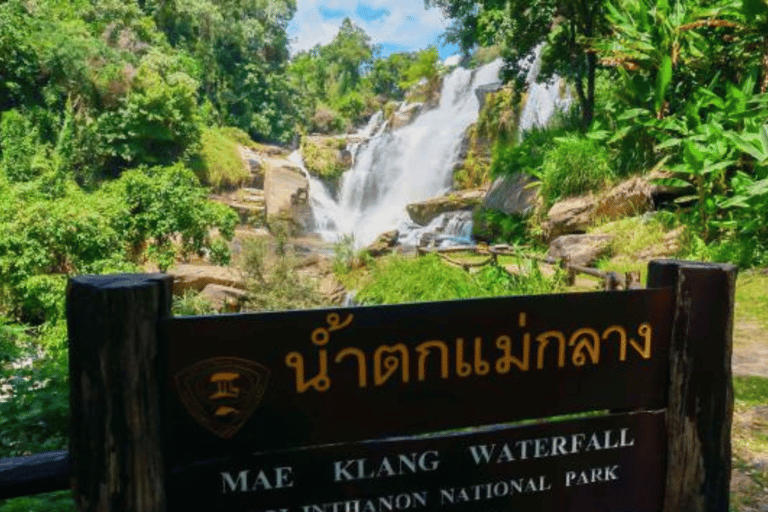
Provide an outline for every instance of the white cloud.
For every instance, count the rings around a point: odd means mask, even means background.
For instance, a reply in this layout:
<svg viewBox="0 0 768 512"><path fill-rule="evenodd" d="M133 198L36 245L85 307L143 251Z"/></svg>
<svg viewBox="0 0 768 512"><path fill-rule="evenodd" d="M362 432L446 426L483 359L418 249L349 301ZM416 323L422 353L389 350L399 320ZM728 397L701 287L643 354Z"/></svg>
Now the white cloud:
<svg viewBox="0 0 768 512"><path fill-rule="evenodd" d="M344 16L349 16L353 23L362 28L370 35L373 43L393 45L411 50L421 49L431 44L436 44L438 36L443 33L447 24L437 9L425 10L423 0L372 0L361 2L357 0L298 0L296 13L288 28L288 34L292 41L291 49L293 53L311 48L318 44L328 44L336 34ZM375 11L385 9L390 13L369 21L360 16L356 11L360 2ZM320 14L321 5L326 11L340 11L345 14L340 17L326 18Z"/></svg>

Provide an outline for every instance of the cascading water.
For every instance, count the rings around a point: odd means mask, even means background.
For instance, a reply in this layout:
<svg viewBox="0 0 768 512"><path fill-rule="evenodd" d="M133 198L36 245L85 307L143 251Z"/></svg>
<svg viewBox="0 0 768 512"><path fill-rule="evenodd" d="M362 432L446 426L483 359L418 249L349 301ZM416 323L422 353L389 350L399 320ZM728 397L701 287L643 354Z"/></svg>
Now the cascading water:
<svg viewBox="0 0 768 512"><path fill-rule="evenodd" d="M434 228L450 241L467 243L471 241L471 216L467 213L442 215L427 228L413 224L406 212L406 205L444 194L451 189L453 171L466 130L478 118L479 102L475 91L478 87L498 81L501 59L474 70L457 68L445 77L438 107L420 114L410 124L395 130L387 130L379 115L372 119L351 148L354 166L343 175L338 201L334 200L320 180L310 179L310 200L314 215L316 231L326 240L334 241L345 235L353 235L356 246L366 246L382 233L395 228L400 232L400 243L414 245L421 242L424 234ZM537 97L535 110L542 115L532 116L526 127L545 122L554 110L556 102L543 100L556 97L550 92L540 94L530 89L541 87L555 90L555 84L541 85L532 83L535 76L529 81L529 98Z"/></svg>

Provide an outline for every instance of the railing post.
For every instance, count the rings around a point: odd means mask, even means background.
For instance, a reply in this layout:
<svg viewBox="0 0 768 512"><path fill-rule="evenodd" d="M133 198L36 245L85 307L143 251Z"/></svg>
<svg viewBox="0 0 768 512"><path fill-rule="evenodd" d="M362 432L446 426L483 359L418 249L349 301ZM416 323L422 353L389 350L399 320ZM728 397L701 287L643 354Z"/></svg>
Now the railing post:
<svg viewBox="0 0 768 512"><path fill-rule="evenodd" d="M166 512L165 475L161 435L161 379L164 357L158 342L159 321L170 315L172 277L161 274L127 274L123 275L87 276L71 278L67 292L67 315L69 338L71 431L70 444L74 497L79 512Z"/></svg>
<svg viewBox="0 0 768 512"><path fill-rule="evenodd" d="M729 492L731 469L731 429L733 409L733 390L731 364L734 296L737 270L733 265L706 264L671 260L651 261L648 270L648 287L674 286L675 292L675 303L670 352L669 391L667 413L668 443L665 512L728 512Z"/></svg>

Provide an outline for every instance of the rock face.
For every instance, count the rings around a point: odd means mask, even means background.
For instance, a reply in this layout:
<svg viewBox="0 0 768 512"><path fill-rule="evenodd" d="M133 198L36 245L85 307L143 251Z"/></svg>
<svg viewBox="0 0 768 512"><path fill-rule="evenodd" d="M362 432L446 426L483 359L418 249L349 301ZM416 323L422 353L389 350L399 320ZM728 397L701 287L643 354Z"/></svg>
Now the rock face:
<svg viewBox="0 0 768 512"><path fill-rule="evenodd" d="M200 295L210 302L213 307L219 311L228 311L232 312L239 311L247 296L246 292L238 288L216 284L209 284L201 291Z"/></svg>
<svg viewBox="0 0 768 512"><path fill-rule="evenodd" d="M213 284L241 289L246 287L244 279L239 274L239 273L228 267L209 265L178 264L168 270L168 274L173 276L173 294L182 294L187 290L194 290L200 292L207 286Z"/></svg>
<svg viewBox="0 0 768 512"><path fill-rule="evenodd" d="M421 111L424 106L423 102L416 102L418 103L405 104L397 111L393 113L390 119L390 129L393 130L410 124Z"/></svg>
<svg viewBox="0 0 768 512"><path fill-rule="evenodd" d="M542 222L545 238L551 240L562 234L581 233L598 219L614 220L624 217L640 214L653 209L652 188L646 179L634 177L616 186L606 193L598 197L591 195L567 199L557 203L549 210L546 221Z"/></svg>
<svg viewBox="0 0 768 512"><path fill-rule="evenodd" d="M263 188L264 184L264 166L261 161L259 155L251 149L244 146L238 146L238 151L245 167L250 173L251 177L249 185L255 188Z"/></svg>
<svg viewBox="0 0 768 512"><path fill-rule="evenodd" d="M595 206L593 214L593 218L607 218L614 220L622 217L638 215L653 209L653 202L651 192L652 188L646 179L635 177L624 182L611 189L608 193L600 197Z"/></svg>
<svg viewBox="0 0 768 512"><path fill-rule="evenodd" d="M461 210L472 210L481 204L486 191L482 189L474 189L463 191L455 192L448 195L430 199L416 203L407 204L406 209L411 219L416 223L422 226L425 226L442 213Z"/></svg>
<svg viewBox="0 0 768 512"><path fill-rule="evenodd" d="M262 225L265 220L265 207L264 194L263 190L254 188L243 188L236 192L225 196L217 196L213 198L225 204L237 212L240 218L241 224L255 226Z"/></svg>
<svg viewBox="0 0 768 512"><path fill-rule="evenodd" d="M551 243L548 251L547 256L553 258L562 258L567 257L571 264L586 267L592 265L595 261L609 252L612 235L588 235L568 235L560 236Z"/></svg>
<svg viewBox="0 0 768 512"><path fill-rule="evenodd" d="M480 105L481 111L484 106L485 101L487 94L495 92L501 89L504 85L502 81L497 81L484 85L480 86L475 89L475 93Z"/></svg>
<svg viewBox="0 0 768 512"><path fill-rule="evenodd" d="M365 249L370 256L377 257L387 254L393 251L395 244L397 243L399 234L397 230L392 230L381 234L376 240Z"/></svg>
<svg viewBox="0 0 768 512"><path fill-rule="evenodd" d="M536 186L528 186L537 181L536 179L529 175L521 173L516 173L509 175L501 176L494 181L484 199L482 205L484 209L494 209L499 210L507 214L522 215L526 215L532 211L536 204L538 191Z"/></svg>
<svg viewBox="0 0 768 512"><path fill-rule="evenodd" d="M264 191L266 214L268 218L275 216L285 217L306 231L311 227L312 217L309 201L309 183L299 167L285 163L281 166L270 166L266 171Z"/></svg>
<svg viewBox="0 0 768 512"><path fill-rule="evenodd" d="M550 240L563 234L574 233L583 233L593 220L592 213L595 201L593 195L566 199L557 203L549 210L546 221L542 222L545 238Z"/></svg>

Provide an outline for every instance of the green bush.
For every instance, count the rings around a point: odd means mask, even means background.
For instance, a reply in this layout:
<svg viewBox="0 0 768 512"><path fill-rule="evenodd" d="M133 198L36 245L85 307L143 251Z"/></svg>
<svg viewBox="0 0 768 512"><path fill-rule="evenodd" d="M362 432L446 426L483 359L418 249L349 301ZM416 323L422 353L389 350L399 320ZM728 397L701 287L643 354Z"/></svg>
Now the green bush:
<svg viewBox="0 0 768 512"><path fill-rule="evenodd" d="M12 182L18 182L29 181L35 177L32 171L32 162L38 150L37 146L38 132L29 119L16 110L10 110L2 113L0 125L0 148L2 152L2 158L0 162L0 171Z"/></svg>
<svg viewBox="0 0 768 512"><path fill-rule="evenodd" d="M362 120L366 111L366 101L360 93L353 91L346 94L337 100L335 104L338 111L345 117L350 120L352 124L359 124Z"/></svg>
<svg viewBox="0 0 768 512"><path fill-rule="evenodd" d="M229 243L225 239L218 237L213 239L209 246L210 255L209 257L212 264L224 266L229 265L231 260L231 251Z"/></svg>
<svg viewBox="0 0 768 512"><path fill-rule="evenodd" d="M499 267L491 266L483 267L477 274L471 274L459 268L443 263L439 256L432 254L423 257L411 258L395 255L379 260L377 265L373 268L371 279L356 295L356 299L367 304L381 304L447 300L459 298L485 297L503 295L542 293L551 293L561 288L558 280L545 277L535 265L531 264L526 274L518 276L512 275Z"/></svg>
<svg viewBox="0 0 768 512"><path fill-rule="evenodd" d="M323 179L333 181L338 180L347 169L340 161L338 157L338 152L346 146L346 141L343 139L327 139L304 137L301 144L302 154L305 166L310 173Z"/></svg>
<svg viewBox="0 0 768 512"><path fill-rule="evenodd" d="M275 311L312 308L321 306L321 298L315 286L300 276L295 269L295 257L282 237L278 237L277 246L271 247L261 240L253 239L244 240L242 269L247 279L249 295L245 308L257 311Z"/></svg>
<svg viewBox="0 0 768 512"><path fill-rule="evenodd" d="M180 62L158 52L151 52L143 58L128 94L122 98L119 109L104 114L97 120L103 153L114 158L118 167L143 164L150 165L168 165L178 160L190 148L198 143L200 138L197 99L197 84L191 77L179 70Z"/></svg>
<svg viewBox="0 0 768 512"><path fill-rule="evenodd" d="M540 176L541 180L540 194L546 207L551 205L559 199L565 197L573 196L596 191L610 183L614 176L609 163L609 156L607 150L595 141L575 135L571 135L556 140L553 148L546 153L542 163Z"/></svg>
<svg viewBox="0 0 768 512"><path fill-rule="evenodd" d="M245 166L238 150L238 144L242 144L242 137L252 144L247 134L235 128L226 130L218 127L210 127L202 130L200 142L200 151L190 160L190 166L202 184L211 186L215 189L227 189L241 186L251 177Z"/></svg>
<svg viewBox="0 0 768 512"><path fill-rule="evenodd" d="M335 111L327 107L320 105L310 121L310 131L323 134L340 133L345 132L348 125L345 119Z"/></svg>
<svg viewBox="0 0 768 512"><path fill-rule="evenodd" d="M514 245L518 245L523 244L529 241L528 232L528 222L524 216L507 214L498 210L490 209L488 210L478 210L473 213L473 237L478 240L490 243L504 243Z"/></svg>
<svg viewBox="0 0 768 512"><path fill-rule="evenodd" d="M40 192L37 181L0 190L0 253L0 297L6 309L15 313L22 319L35 323L41 322L60 311L57 301L63 300L63 276L78 273L94 273L124 259L125 255L120 236L113 223L121 210L113 197L85 194L72 185L67 186L63 196L51 198Z"/></svg>
<svg viewBox="0 0 768 512"><path fill-rule="evenodd" d="M133 259L138 259L148 244L164 265L169 263L166 257L173 237L178 236L181 243L181 254L186 255L195 252L200 253L211 244L209 232L217 227L224 238L231 239L238 220L237 214L226 206L208 201L206 189L202 188L194 174L182 165L128 171L109 187L124 203L128 214L117 219L118 229L123 238L130 244Z"/></svg>

